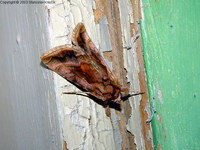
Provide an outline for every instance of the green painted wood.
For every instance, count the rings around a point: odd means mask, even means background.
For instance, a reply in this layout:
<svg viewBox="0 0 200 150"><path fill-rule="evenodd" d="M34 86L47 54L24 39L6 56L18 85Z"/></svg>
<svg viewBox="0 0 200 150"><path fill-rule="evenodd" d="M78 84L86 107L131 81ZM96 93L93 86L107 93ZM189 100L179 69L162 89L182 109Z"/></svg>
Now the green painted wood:
<svg viewBox="0 0 200 150"><path fill-rule="evenodd" d="M195 150L200 149L200 0L143 0L143 7L144 17L141 23L145 64L147 76L149 93L151 103L155 97L154 103L157 113L154 115L152 123L153 131L153 137L155 149L170 150Z"/></svg>

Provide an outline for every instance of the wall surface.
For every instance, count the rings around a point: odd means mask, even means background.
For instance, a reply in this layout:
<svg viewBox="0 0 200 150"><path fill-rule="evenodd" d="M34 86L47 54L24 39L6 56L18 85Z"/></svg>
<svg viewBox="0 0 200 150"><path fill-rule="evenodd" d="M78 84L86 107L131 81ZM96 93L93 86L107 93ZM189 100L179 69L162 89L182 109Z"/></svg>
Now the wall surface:
<svg viewBox="0 0 200 150"><path fill-rule="evenodd" d="M139 31L135 29L138 25L138 20L134 18L133 13L139 5L138 1L134 1L124 0L83 0L79 1L75 0L71 0L65 1L57 0L55 5L51 5L47 6L49 14L48 19L50 23L51 43L52 47L65 44L71 44L71 34L73 29L79 22L83 22L90 37L95 44L101 51L110 68L117 74L121 82L126 87L128 82L132 91L141 91L140 86L139 73L143 71L143 67L140 68L138 60L138 56L136 51L138 47L138 43L136 42L139 37L136 36ZM152 149L151 130L150 125L146 125L144 118L147 117L148 104L146 102L140 110L140 104L143 95L133 97L122 103L122 111L116 111L114 108L110 109L110 116L107 116L105 112L105 108L88 98L78 95L67 95L62 92L69 92L80 91L71 84L56 74L54 77L56 88L58 109L62 128L63 140L65 147L70 150L75 149L115 150L136 149ZM145 117L141 119L141 112ZM143 101L147 102L147 96ZM142 82L145 84L144 77ZM133 6L135 7L133 11Z"/></svg>
<svg viewBox="0 0 200 150"><path fill-rule="evenodd" d="M55 46L66 44L71 44L71 33L76 24L80 22L84 23L90 37L95 44L101 51L110 68L114 71L119 78L123 86L129 86L132 91L139 91L146 92L143 62L140 41L139 17L140 1L138 0L56 0L54 4L0 4L0 35L1 55L0 64L1 68L0 79L0 149L5 150L13 149L18 150L45 150L78 149L113 150L152 149L152 143L151 126L145 123L148 116L149 107L147 93L133 97L126 101L122 102L121 106L122 110L118 111L112 108L107 110L107 116L104 107L85 97L76 95L67 95L62 93L66 91L70 92L79 91L74 86L42 65L39 58L42 53Z"/></svg>
<svg viewBox="0 0 200 150"><path fill-rule="evenodd" d="M9 4L1 4L0 7L0 50L1 54L0 65L1 69L0 76L0 150L59 150L62 146L58 119L57 108L55 98L54 86L52 81L52 74L40 64L40 54L49 48L48 36L46 11L44 5L39 4L35 5Z"/></svg>
<svg viewBox="0 0 200 150"><path fill-rule="evenodd" d="M200 135L200 108L199 110L200 103L199 98L200 88L199 84L200 80L199 76L200 72L199 66L200 62L200 38L199 34L200 22L200 16L199 12L200 4L198 0L194 0L190 1L186 0L181 0L177 1L171 0L167 1L161 0L149 1L151 0L143 0L144 19L141 22L145 62L148 81L149 92L152 104L152 106L154 102L156 113L153 118L153 136L155 149L160 149L167 150L171 149L175 150L186 149L191 149L195 150L200 149L200 141L199 143Z"/></svg>

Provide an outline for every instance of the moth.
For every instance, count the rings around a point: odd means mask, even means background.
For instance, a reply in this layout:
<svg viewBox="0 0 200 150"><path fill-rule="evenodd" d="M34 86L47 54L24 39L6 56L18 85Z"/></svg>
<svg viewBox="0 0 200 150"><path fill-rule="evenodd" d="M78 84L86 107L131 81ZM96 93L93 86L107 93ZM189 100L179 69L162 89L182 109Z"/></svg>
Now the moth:
<svg viewBox="0 0 200 150"><path fill-rule="evenodd" d="M41 57L41 61L49 68L76 86L80 89L86 94L105 103L113 102L116 103L120 103L123 98L122 93L126 93L129 92L129 88L123 88L119 81L119 79L109 68L101 54L89 37L87 32L83 23L79 23L75 28L72 33L72 45L64 45L56 47L45 53ZM127 94L123 96L127 96Z"/></svg>

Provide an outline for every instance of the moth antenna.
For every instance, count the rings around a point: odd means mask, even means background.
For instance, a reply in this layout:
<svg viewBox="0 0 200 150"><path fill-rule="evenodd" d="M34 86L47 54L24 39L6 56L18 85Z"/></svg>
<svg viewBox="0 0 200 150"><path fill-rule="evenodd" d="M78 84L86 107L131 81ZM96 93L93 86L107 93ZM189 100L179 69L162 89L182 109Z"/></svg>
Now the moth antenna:
<svg viewBox="0 0 200 150"><path fill-rule="evenodd" d="M133 93L138 94L136 93L140 94L138 93L143 94L146 92L134 91L130 91L130 93Z"/></svg>
<svg viewBox="0 0 200 150"><path fill-rule="evenodd" d="M122 95L121 99L124 101L128 99L130 97L143 94L146 92L131 91L130 91L128 95ZM131 92L132 92L132 93L131 94Z"/></svg>
<svg viewBox="0 0 200 150"><path fill-rule="evenodd" d="M130 91L129 95L132 96L144 94L145 92L134 91Z"/></svg>

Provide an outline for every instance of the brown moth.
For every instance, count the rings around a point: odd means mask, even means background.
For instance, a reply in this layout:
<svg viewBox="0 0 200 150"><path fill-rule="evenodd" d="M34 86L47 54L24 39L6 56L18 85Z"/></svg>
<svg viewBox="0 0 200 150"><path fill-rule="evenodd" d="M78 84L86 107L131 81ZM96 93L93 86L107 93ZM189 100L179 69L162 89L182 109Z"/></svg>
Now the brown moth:
<svg viewBox="0 0 200 150"><path fill-rule="evenodd" d="M104 102L112 102L119 103L122 99L121 92L127 92L130 90L127 88L123 88L115 74L110 70L100 52L91 40L87 33L83 23L79 23L73 31L72 36L72 45L65 45L56 47L52 49L48 52L44 53L41 57L42 62L49 68L70 82L75 85L87 94Z"/></svg>

